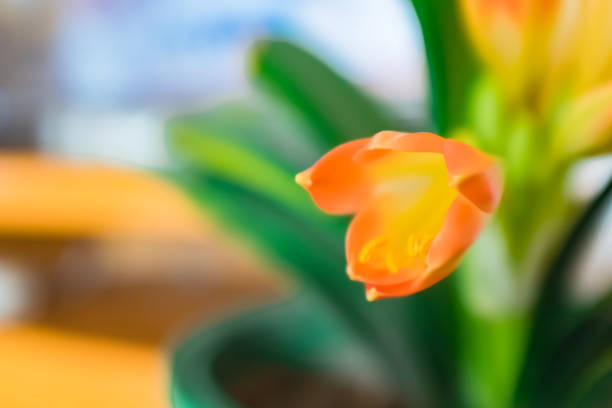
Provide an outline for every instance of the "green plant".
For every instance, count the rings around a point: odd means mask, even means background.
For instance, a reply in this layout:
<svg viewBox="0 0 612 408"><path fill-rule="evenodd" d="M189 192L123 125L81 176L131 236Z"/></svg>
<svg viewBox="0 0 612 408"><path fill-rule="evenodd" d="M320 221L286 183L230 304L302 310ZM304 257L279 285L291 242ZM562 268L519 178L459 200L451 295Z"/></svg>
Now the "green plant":
<svg viewBox="0 0 612 408"><path fill-rule="evenodd" d="M241 235L266 254L283 262L298 280L321 295L351 326L353 333L366 341L385 363L408 401L416 406L500 407L593 406L612 399L609 384L612 367L612 312L610 295L588 307L573 305L567 293L569 271L610 196L612 183L582 212L562 196L561 187L569 161L559 164L550 146L535 139L537 132L547 132L550 115L541 120L528 110L511 108L472 51L462 25L459 2L412 0L425 40L431 85L432 121L442 135L463 138L503 158L508 187L502 205L485 237L477 243L458 272L436 286L408 298L366 303L360 285L348 282L344 272L344 234L348 220L325 216L316 209L305 192L294 183L293 176L335 145L387 129L416 130L389 107L364 92L303 49L282 40L262 40L252 48L249 72L260 94L253 100L228 104L200 114L181 116L168 121L168 144L178 167L168 175L226 227ZM478 285L483 276L499 276L507 296ZM528 250L546 241L552 242L532 266L527 258ZM484 313L473 300L487 295L497 302L494 312ZM553 235L538 235L551 220L562 224ZM527 276L535 289L533 296L523 296L522 276Z"/></svg>

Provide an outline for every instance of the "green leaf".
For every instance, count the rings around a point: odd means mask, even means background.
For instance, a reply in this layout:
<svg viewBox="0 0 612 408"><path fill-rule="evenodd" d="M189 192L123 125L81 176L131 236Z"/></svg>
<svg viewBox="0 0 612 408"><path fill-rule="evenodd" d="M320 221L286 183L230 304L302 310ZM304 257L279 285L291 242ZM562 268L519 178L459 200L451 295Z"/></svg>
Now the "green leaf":
<svg viewBox="0 0 612 408"><path fill-rule="evenodd" d="M288 42L280 40L261 40L254 46L251 57L250 72L255 83L261 86L298 112L317 133L319 145L327 149L356 138L368 137L379 131L389 129L400 129L404 124L378 102L335 72L324 63L303 49Z"/></svg>
<svg viewBox="0 0 612 408"><path fill-rule="evenodd" d="M572 388L572 381L578 381L577 375L596 360L598 355L607 351L612 343L612 308L608 298L594 307L581 310L568 301L566 294L571 268L597 222L605 205L612 196L612 179L585 211L577 223L545 278L534 313L530 340L515 398L516 405L523 406L543 404L558 400L566 395L566 391Z"/></svg>
<svg viewBox="0 0 612 408"><path fill-rule="evenodd" d="M585 370L581 373L581 377L577 384L571 392L569 397L567 406L573 407L592 408L605 407L612 399L612 347L608 347L608 349L598 355L591 364L588 365Z"/></svg>
<svg viewBox="0 0 612 408"><path fill-rule="evenodd" d="M403 304L402 320L404 324L401 328L411 340L412 347L418 352L419 374L423 379L423 386L430 387L424 390L430 397L430 403L426 406L449 407L466 407L465 398L461 391L459 364L459 334L463 328L458 311L460 307L457 289L457 274L461 274L462 270L457 270L443 281L424 291L410 296L402 300Z"/></svg>
<svg viewBox="0 0 612 408"><path fill-rule="evenodd" d="M544 376L541 380L541 387L535 395L534 405L543 406L565 406L572 407L577 405L568 404L568 401L582 399L593 390L596 384L606 373L601 370L612 370L612 302L608 299L604 303L588 311L582 318L578 319L579 323L563 338L563 342L550 357L545 366Z"/></svg>
<svg viewBox="0 0 612 408"><path fill-rule="evenodd" d="M419 20L425 45L426 56L428 63L431 91L432 116L440 133L444 135L457 126L462 124L466 115L465 109L470 87L476 70L476 63L462 26L458 0L411 0Z"/></svg>
<svg viewBox="0 0 612 408"><path fill-rule="evenodd" d="M217 108L204 114L181 116L170 120L166 128L168 146L171 153L182 165L214 176L227 182L239 185L290 208L298 213L329 224L332 219L323 215L314 205L308 194L293 181L296 172L304 168L303 159L291 159L300 152L311 161L317 152L304 143L297 143L298 136L284 137L288 132L282 128L276 129L271 127L272 120L254 110L235 105ZM292 143L281 139L295 139Z"/></svg>
<svg viewBox="0 0 612 408"><path fill-rule="evenodd" d="M467 125L471 129L480 148L498 155L503 155L506 148L503 133L507 124L507 119L504 114L502 98L496 84L492 78L483 74L475 81L471 91L467 106Z"/></svg>
<svg viewBox="0 0 612 408"><path fill-rule="evenodd" d="M356 289L356 285L351 285L344 274L343 233L340 229L336 232L323 230L306 218L300 216L281 203L262 196L239 186L213 176L195 172L183 172L172 175L171 179L185 189L196 202L214 215L219 222L231 231L237 232L269 256L279 259L288 265L306 281L317 286L324 292L332 296L342 297Z"/></svg>
<svg viewBox="0 0 612 408"><path fill-rule="evenodd" d="M184 124L200 132L219 135L233 144L241 145L263 157L295 172L300 171L309 166L327 150L320 150L313 141L313 135L294 117L280 105L274 104L269 100L254 95L247 100L234 101L216 106L203 112L182 115L169 120L169 127L178 124Z"/></svg>

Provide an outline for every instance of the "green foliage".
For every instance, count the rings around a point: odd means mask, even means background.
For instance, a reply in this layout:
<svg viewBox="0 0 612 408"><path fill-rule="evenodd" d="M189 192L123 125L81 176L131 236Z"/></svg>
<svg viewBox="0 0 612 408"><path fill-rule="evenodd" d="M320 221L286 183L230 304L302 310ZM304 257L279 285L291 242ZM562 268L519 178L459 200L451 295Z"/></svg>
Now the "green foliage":
<svg viewBox="0 0 612 408"><path fill-rule="evenodd" d="M540 293L534 314L529 346L526 354L522 373L515 397L516 406L563 406L573 391L579 394L587 394L591 389L575 390L576 385L583 383L585 377L600 372L602 376L590 380L592 386L610 372L610 354L612 350L612 299L609 294L603 300L588 308L579 308L568 299L567 291L571 268L601 215L604 206L610 203L612 195L612 179L586 210L576 225L547 274ZM608 371L600 369L599 360L606 364ZM573 399L580 399L580 396L574 395Z"/></svg>
<svg viewBox="0 0 612 408"><path fill-rule="evenodd" d="M501 96L493 80L487 76L483 76L476 81L471 92L467 112L467 124L474 134L480 148L498 155L504 153L504 148L502 140L503 133L506 120L502 104Z"/></svg>
<svg viewBox="0 0 612 408"><path fill-rule="evenodd" d="M368 137L381 130L392 130L405 128L405 124L373 98L356 87L308 52L288 42L277 40L262 40L254 46L251 58L250 71L255 82L293 108L315 130L318 143L326 149L356 138Z"/></svg>
<svg viewBox="0 0 612 408"><path fill-rule="evenodd" d="M412 298L411 318L406 318L406 304L401 301L368 303L365 298L362 285L348 281L345 273L344 236L347 224L345 218L328 216L316 209L305 191L292 180L296 163L291 161L273 144L290 133L284 128L271 129L266 125L270 118L263 108L254 109L244 105L231 105L198 115L188 115L172 119L167 125L168 145L177 166L168 176L182 188L223 226L244 238L260 252L281 262L307 287L314 289L326 299L353 328L357 336L368 343L377 351L409 400L421 404L429 404L452 393L440 394L431 377L451 374L445 370L434 372L428 359L441 359L434 352L423 356L423 346L430 341L425 334L438 324L445 326L448 321L421 319L420 308L435 310L440 297L436 292ZM224 121L218 118L232 117L237 112L240 120ZM273 132L265 136L267 143L259 136L263 132ZM409 331L420 336L409 335Z"/></svg>
<svg viewBox="0 0 612 408"><path fill-rule="evenodd" d="M323 218L320 213L308 199L308 194L293 181L296 170L296 163L292 162L289 155L284 156L282 150L278 150L279 142L270 136L284 131L271 129L267 124L273 121L265 115L252 110L243 116L244 123L240 121L240 115L236 114L234 105L220 108L202 115L190 115L173 119L167 126L169 148L185 166L197 168L201 171L211 174L237 185L241 185L263 196L277 201L301 214L307 214L314 218ZM219 116L235 118L225 122L219 121ZM267 144L262 135L270 140ZM246 107L241 107L242 112L246 111Z"/></svg>
<svg viewBox="0 0 612 408"><path fill-rule="evenodd" d="M168 121L168 145L177 167L167 175L222 224L268 256L282 262L298 281L320 294L351 327L355 335L375 349L412 406L442 407L453 406L507 406L508 400L520 407L561 406L592 406L608 397L612 362L612 312L610 298L582 310L569 303L564 295L568 270L612 187L608 186L582 218L547 275L530 327L528 315L496 321L478 315L461 303L456 276L410 298L366 303L361 284L351 283L344 272L344 236L348 218L326 216L316 209L305 191L294 183L294 175L314 162L323 152L341 143L386 129L411 130L398 116L303 49L283 40L263 40L254 45L249 72L264 97L248 103L223 105L203 113L181 116ZM509 184L519 186L509 192L520 191L534 175L527 171L538 157L532 138L536 131L529 116L508 117L493 86L484 80L470 91L477 67L465 40L456 1L412 0L423 31L431 84L432 114L440 132L447 135L464 125L483 148L508 156ZM513 218L504 221L516 229L516 236L524 239L527 228ZM531 202L525 202L511 214L539 213ZM499 144L503 131L512 135L512 143ZM474 399L471 388L487 388ZM521 371L518 386L514 391L515 370ZM522 358L524 335L527 339L528 349Z"/></svg>
<svg viewBox="0 0 612 408"><path fill-rule="evenodd" d="M466 103L472 81L476 71L476 65L471 49L468 45L462 28L458 1L452 0L411 0L419 20L424 41L430 80L432 115L439 132L444 135L464 122L465 118Z"/></svg>

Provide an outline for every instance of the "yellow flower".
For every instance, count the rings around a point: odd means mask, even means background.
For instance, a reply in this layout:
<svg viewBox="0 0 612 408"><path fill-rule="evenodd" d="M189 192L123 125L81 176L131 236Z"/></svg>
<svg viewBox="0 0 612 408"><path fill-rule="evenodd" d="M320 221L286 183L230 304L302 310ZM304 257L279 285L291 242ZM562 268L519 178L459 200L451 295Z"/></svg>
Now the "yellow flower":
<svg viewBox="0 0 612 408"><path fill-rule="evenodd" d="M498 77L502 78L510 97L514 99L524 96L527 88L541 77L550 58L552 34L559 10L560 0L460 0L467 29L477 52L487 67Z"/></svg>
<svg viewBox="0 0 612 408"><path fill-rule="evenodd" d="M612 99L612 0L460 0L467 30L476 50L488 72L496 79L503 92L509 106L519 106L545 118L555 115L559 122L553 131L556 150L571 154L599 150L608 144L612 123L607 105ZM569 143L563 147L558 144L565 142ZM572 128L573 136L567 132ZM571 141L567 138L581 139Z"/></svg>

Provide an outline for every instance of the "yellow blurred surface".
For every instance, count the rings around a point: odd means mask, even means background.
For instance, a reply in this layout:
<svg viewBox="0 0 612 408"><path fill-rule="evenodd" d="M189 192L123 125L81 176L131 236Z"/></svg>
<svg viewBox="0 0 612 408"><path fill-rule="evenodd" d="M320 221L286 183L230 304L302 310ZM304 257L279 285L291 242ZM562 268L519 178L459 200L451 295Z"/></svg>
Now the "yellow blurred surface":
<svg viewBox="0 0 612 408"><path fill-rule="evenodd" d="M38 155L2 153L0 159L0 234L80 236L119 235L139 236L162 235L166 237L181 237L197 235L201 230L201 219L189 201L172 186L146 172L103 165L71 161Z"/></svg>
<svg viewBox="0 0 612 408"><path fill-rule="evenodd" d="M113 339L76 335L70 332L64 332L32 326L23 326L4 329L0 335L0 406L15 408L54 407L105 407L167 407L166 387L166 373L164 357L159 349L149 344L124 342Z"/></svg>
<svg viewBox="0 0 612 408"><path fill-rule="evenodd" d="M168 407L168 358L175 341L189 332L189 328L208 324L226 316L280 296L283 290L278 281L257 273L247 274L240 270L219 270L226 278L215 281L193 277L187 282L179 283L154 277L151 281L119 283L109 287L95 288L74 293L57 291L38 314L11 326L0 327L0 407L23 408L88 407L145 408Z"/></svg>
<svg viewBox="0 0 612 408"><path fill-rule="evenodd" d="M283 293L284 285L269 276L268 271L211 225L180 191L164 180L144 171L32 155L0 153L0 264L13 265L35 288L24 315L11 325L0 326L0 408L76 407L151 408L168 407L168 369L167 362L169 342L185 333L185 328L203 324L276 297Z"/></svg>
<svg viewBox="0 0 612 408"><path fill-rule="evenodd" d="M277 281L252 277L238 281L232 280L207 288L205 284L193 283L190 289L178 288L170 284L141 287L111 288L85 296L59 298L39 317L17 325L0 328L0 407L23 408L87 407L146 408L169 407L168 358L174 342L193 327L213 321L278 296L281 292Z"/></svg>

